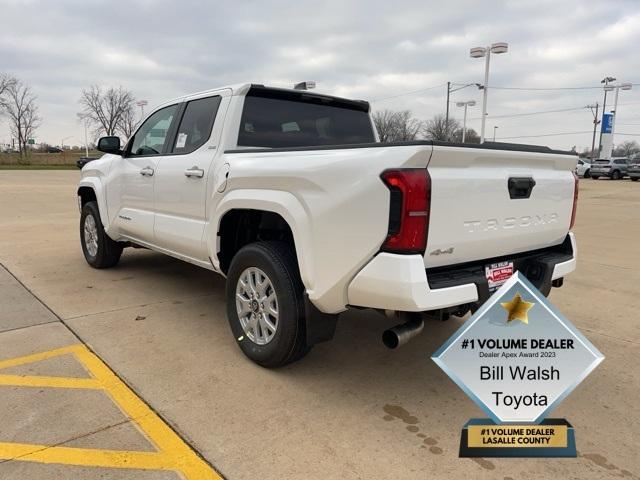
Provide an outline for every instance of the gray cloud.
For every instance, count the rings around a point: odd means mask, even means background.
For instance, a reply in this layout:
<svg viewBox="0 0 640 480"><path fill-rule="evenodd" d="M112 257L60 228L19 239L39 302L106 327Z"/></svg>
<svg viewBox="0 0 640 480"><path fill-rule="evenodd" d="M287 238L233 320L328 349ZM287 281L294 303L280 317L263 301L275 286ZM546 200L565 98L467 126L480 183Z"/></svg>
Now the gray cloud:
<svg viewBox="0 0 640 480"><path fill-rule="evenodd" d="M498 41L509 41L510 52L492 59L492 86L552 87L597 86L604 74L640 83L640 59L635 50L640 41L640 4L635 0L614 0L607 2L579 0L407 2L350 1L300 2L269 0L231 3L199 1L30 1L0 0L3 27L0 33L0 70L18 76L31 84L38 98L44 120L37 139L57 144L63 137L73 136L67 143L81 144L82 130L76 119L80 90L91 84L122 85L153 105L182 94L246 80L285 87L304 79L317 80L319 91L374 101L374 108L410 109L421 119L445 111L445 86L381 101L376 100L448 82L482 82L483 61L469 58L468 48ZM488 131L498 125L498 138L591 130L591 113L585 109L543 115L500 117L506 115L581 107L602 100L601 90L526 91L490 89ZM640 133L640 126L621 126L640 122L640 85L635 90L621 93L617 132ZM516 141L563 147L590 145L591 136L587 133L558 137L523 138ZM453 94L452 100L480 98L479 90L470 87ZM470 126L479 129L479 108L470 111ZM0 141L8 136L8 126L0 120ZM451 115L461 116L454 103ZM640 137L620 136L619 140Z"/></svg>

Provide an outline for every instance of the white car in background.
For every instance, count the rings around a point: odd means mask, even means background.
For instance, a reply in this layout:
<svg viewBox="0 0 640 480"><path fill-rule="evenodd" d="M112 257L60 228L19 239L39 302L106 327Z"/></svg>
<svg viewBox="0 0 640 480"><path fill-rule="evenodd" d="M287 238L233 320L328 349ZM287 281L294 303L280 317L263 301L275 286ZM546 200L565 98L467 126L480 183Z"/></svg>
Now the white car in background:
<svg viewBox="0 0 640 480"><path fill-rule="evenodd" d="M576 173L579 177L586 178L590 178L591 163L584 159L579 159L576 168Z"/></svg>

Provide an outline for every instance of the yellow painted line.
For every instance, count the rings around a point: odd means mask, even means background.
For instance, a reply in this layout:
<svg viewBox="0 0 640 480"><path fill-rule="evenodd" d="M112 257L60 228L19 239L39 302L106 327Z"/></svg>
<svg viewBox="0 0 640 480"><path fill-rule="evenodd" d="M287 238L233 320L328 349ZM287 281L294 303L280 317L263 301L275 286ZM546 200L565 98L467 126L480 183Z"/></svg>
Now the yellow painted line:
<svg viewBox="0 0 640 480"><path fill-rule="evenodd" d="M58 377L36 376L8 375L0 375L0 385L10 385L17 386L62 388L85 389L99 389L103 388L101 383L95 379L91 378L78 378Z"/></svg>
<svg viewBox="0 0 640 480"><path fill-rule="evenodd" d="M70 464L84 466L114 468L114 467L159 470L157 469L170 470L176 466L170 455L154 452L117 451L40 445L32 444L0 443L0 458L6 459L10 458L21 461L44 463Z"/></svg>
<svg viewBox="0 0 640 480"><path fill-rule="evenodd" d="M186 480L206 480L222 478L205 462L131 390L95 355L83 345L79 344L41 353L0 361L0 369L32 363L67 354L73 354L91 375L89 379L62 377L7 375L0 374L0 385L10 385L27 387L93 389L104 391L130 420L144 433L156 448L158 452L121 451L12 443L0 442L0 459L85 466L116 468L130 468L154 470L170 470L181 473Z"/></svg>
<svg viewBox="0 0 640 480"><path fill-rule="evenodd" d="M33 354L0 361L0 369L2 369L41 361L67 354L72 354L76 352L78 345L73 345L71 346L64 347L49 351L37 353Z"/></svg>

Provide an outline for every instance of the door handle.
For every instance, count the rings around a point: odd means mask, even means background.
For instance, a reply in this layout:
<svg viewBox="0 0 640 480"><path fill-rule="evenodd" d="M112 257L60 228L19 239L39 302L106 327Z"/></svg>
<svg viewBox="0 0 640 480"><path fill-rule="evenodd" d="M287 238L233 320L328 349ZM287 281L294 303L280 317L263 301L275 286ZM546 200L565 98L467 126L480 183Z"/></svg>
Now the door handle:
<svg viewBox="0 0 640 480"><path fill-rule="evenodd" d="M154 170L152 167L148 166L140 170L140 174L144 176L153 176L154 174Z"/></svg>
<svg viewBox="0 0 640 480"><path fill-rule="evenodd" d="M197 167L198 166L194 166L184 171L185 176L189 177L193 177L202 178L204 175L204 170Z"/></svg>

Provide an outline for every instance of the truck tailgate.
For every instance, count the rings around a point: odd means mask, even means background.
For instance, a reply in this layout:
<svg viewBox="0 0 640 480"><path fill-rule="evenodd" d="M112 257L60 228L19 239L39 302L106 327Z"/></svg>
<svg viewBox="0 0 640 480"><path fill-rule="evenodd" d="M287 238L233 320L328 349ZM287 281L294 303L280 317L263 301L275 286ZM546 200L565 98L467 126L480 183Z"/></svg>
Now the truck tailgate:
<svg viewBox="0 0 640 480"><path fill-rule="evenodd" d="M424 262L427 268L505 256L560 244L568 233L571 219L575 184L573 173L577 160L576 156L551 153L543 153L435 146L428 167L431 178L431 201L429 229ZM532 186L526 199L528 186Z"/></svg>

